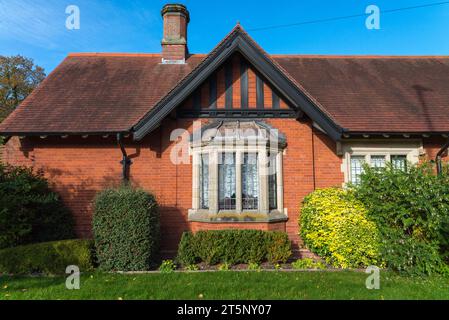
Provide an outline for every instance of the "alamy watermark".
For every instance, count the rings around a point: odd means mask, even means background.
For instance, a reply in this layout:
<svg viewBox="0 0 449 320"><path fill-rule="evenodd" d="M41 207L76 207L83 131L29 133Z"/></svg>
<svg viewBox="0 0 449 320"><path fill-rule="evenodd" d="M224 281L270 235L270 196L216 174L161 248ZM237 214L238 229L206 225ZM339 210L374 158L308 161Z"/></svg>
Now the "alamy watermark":
<svg viewBox="0 0 449 320"><path fill-rule="evenodd" d="M65 25L68 30L78 30L81 28L80 11L79 7L75 5L70 5L66 7L65 13L69 15L66 19L66 21Z"/></svg>
<svg viewBox="0 0 449 320"><path fill-rule="evenodd" d="M370 5L366 7L365 13L370 15L366 18L365 25L368 30L379 30L380 28L380 9L378 6L374 5Z"/></svg>
<svg viewBox="0 0 449 320"><path fill-rule="evenodd" d="M75 5L68 5L65 10L65 13L68 15L65 22L65 25L68 30L80 30L81 26L81 19L80 10L79 6ZM365 12L368 16L365 21L365 25L368 30L380 30L380 9L377 5L373 5L373 4L366 7Z"/></svg>
<svg viewBox="0 0 449 320"><path fill-rule="evenodd" d="M380 271L379 267L375 266L369 266L365 271L365 273L370 274L366 279L365 284L367 289L372 290L372 289L376 289L376 290L380 289Z"/></svg>
<svg viewBox="0 0 449 320"><path fill-rule="evenodd" d="M66 269L66 274L70 274L69 275L66 279L66 283L65 284L67 289L72 290L79 290L80 288L80 270L78 266L74 265L68 265Z"/></svg>

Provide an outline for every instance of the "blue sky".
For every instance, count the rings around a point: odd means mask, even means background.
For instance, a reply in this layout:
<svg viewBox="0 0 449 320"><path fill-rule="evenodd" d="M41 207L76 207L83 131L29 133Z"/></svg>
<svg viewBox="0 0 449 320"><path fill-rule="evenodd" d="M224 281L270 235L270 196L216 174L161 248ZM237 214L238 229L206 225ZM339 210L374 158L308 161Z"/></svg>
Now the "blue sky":
<svg viewBox="0 0 449 320"><path fill-rule="evenodd" d="M49 73L70 52L132 52L145 53L160 52L162 25L160 10L167 1L147 0L0 0L0 55L12 55L19 54L32 58ZM365 17L285 28L249 32L268 53L289 54L377 54L400 55L449 55L449 4L438 6L381 14L381 30L368 30L365 26ZM189 26L189 48L192 53L208 53L233 27L239 21L247 29L358 14L363 14L367 6L373 4L384 10L441 2L437 0L384 0L282 1L249 1L237 0L215 1L185 0L180 2L186 4L191 14L191 22ZM65 10L68 5L78 5L81 13L81 30L66 30L65 23L67 16Z"/></svg>

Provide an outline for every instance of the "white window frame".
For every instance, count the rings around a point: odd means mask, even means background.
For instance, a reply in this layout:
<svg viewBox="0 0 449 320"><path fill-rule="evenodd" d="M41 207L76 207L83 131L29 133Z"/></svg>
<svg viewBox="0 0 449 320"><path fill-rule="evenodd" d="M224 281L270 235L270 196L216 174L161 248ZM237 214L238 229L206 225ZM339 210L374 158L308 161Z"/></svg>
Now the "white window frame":
<svg viewBox="0 0 449 320"><path fill-rule="evenodd" d="M215 215L225 213L242 214L251 213L264 214L281 213L287 215L283 203L283 149L267 148L267 146L250 146L246 145L222 146L209 145L190 148L193 160L192 167L192 209L189 210L189 216L197 214L204 214ZM218 158L220 153L236 153L236 210L219 210L218 177ZM258 209L252 210L242 210L242 162L244 153L257 153L258 157L259 191L259 198ZM200 178L200 155L205 153L209 154L209 209L201 209L200 202L199 186ZM264 165L267 163L268 153L276 154L276 170L277 178L276 182L277 204L277 208L269 211L268 167Z"/></svg>
<svg viewBox="0 0 449 320"><path fill-rule="evenodd" d="M407 140L369 141L365 140L342 142L340 148L340 154L343 155L343 160L341 169L344 174L344 181L343 186L345 186L352 181L351 172L351 156L361 156L365 157L365 162L369 164L371 163L371 156L386 156L386 162L391 162L391 156L400 155L407 155L407 161L413 164L417 164L419 162L419 158L424 152L422 141L409 139Z"/></svg>

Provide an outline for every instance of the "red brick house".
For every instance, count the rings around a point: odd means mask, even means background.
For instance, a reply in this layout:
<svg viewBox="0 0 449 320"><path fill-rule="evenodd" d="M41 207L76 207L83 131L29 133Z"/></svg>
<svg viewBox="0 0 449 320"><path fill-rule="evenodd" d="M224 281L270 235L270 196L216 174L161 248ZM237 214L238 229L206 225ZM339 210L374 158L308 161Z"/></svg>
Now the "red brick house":
<svg viewBox="0 0 449 320"><path fill-rule="evenodd" d="M317 188L339 186L351 181L357 184L363 160L377 167L390 161L398 167L427 158L434 159L447 140L449 129L449 57L323 56L269 55L238 25L208 54L190 54L187 47L187 27L190 18L185 6L169 4L163 8L164 34L161 54L126 54L94 53L70 54L24 102L0 126L0 133L8 138L3 153L4 161L16 165L26 165L42 170L72 210L76 220L76 228L80 237L91 237L91 201L98 191L127 179L134 185L155 193L161 208L162 249L167 252L175 251L182 232L186 230L245 228L286 231L297 249L302 244L298 234L298 216L302 198Z"/></svg>

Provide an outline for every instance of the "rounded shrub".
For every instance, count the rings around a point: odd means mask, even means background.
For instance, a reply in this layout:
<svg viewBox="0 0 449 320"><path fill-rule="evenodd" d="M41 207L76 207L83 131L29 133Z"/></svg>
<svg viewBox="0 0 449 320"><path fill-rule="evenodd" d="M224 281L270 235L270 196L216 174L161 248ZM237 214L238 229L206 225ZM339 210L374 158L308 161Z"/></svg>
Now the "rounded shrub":
<svg viewBox="0 0 449 320"><path fill-rule="evenodd" d="M291 245L287 234L282 232L270 232L258 230L209 230L205 231L200 231L194 234L187 232L184 233L181 239L178 251L177 261L184 266L187 266L199 262L204 262L209 265L224 264L232 265L240 263L253 263L260 264L261 262L268 261L272 263L286 262L291 255Z"/></svg>
<svg viewBox="0 0 449 320"><path fill-rule="evenodd" d="M196 249L194 246L195 245L194 236L191 232L184 232L182 236L178 247L177 262L184 266L188 266L193 265L197 262L197 258Z"/></svg>
<svg viewBox="0 0 449 320"><path fill-rule="evenodd" d="M29 168L4 165L0 164L0 249L33 243L74 238L73 219L69 210L65 207L58 194L51 190L46 179L40 174L34 172Z"/></svg>
<svg viewBox="0 0 449 320"><path fill-rule="evenodd" d="M160 227L158 206L154 196L142 190L136 190L126 185L116 189L108 189L103 191L96 196L94 207L93 228L96 252L99 265L102 270L109 270L132 271L147 270L157 263L159 250L160 234Z"/></svg>
<svg viewBox="0 0 449 320"><path fill-rule="evenodd" d="M67 266L74 265L80 268L80 272L88 272L94 270L94 258L93 241L89 240L65 240L61 241L49 242L20 246L0 250L0 273L15 274L30 274L34 273L53 274L64 274L66 270Z"/></svg>
<svg viewBox="0 0 449 320"><path fill-rule="evenodd" d="M371 265L380 265L381 261L379 253L379 247L380 243L379 234L375 224L367 218L367 210L361 202L356 200L351 192L337 188L331 188L327 189L318 189L306 197L302 207L300 221L300 234L305 244L310 250L326 260L327 263L335 267L349 268L352 267L361 267Z"/></svg>

